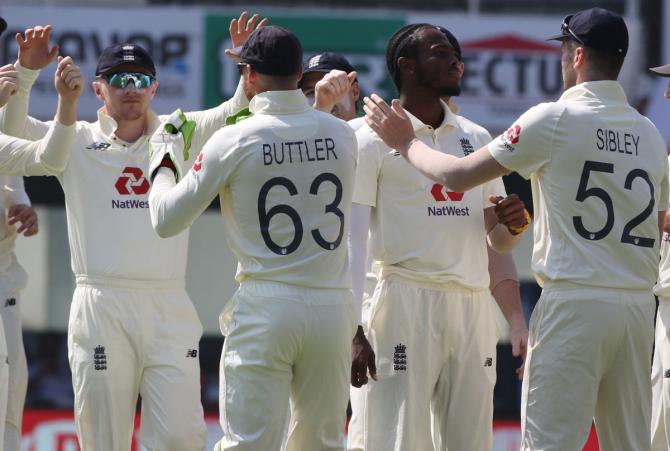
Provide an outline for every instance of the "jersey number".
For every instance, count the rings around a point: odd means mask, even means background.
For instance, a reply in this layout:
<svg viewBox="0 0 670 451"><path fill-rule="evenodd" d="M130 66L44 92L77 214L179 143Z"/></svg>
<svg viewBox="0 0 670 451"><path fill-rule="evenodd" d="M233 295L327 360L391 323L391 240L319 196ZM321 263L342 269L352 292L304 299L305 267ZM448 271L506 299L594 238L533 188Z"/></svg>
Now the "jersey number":
<svg viewBox="0 0 670 451"><path fill-rule="evenodd" d="M583 223L581 216L573 216L573 225L580 236L591 241L600 240L606 237L611 231L614 225L614 211L612 198L604 189L596 187L587 188L590 172L614 173L614 165L609 163L586 161L581 176L576 198L578 202L583 202L590 197L598 197L606 207L607 213L605 224L600 230L594 231L587 230ZM649 187L650 193L650 201L646 208L639 214L633 218L624 226L620 242L653 249L655 239L632 235L631 231L646 220L653 212L655 202L654 189L647 172L641 169L632 169L626 177L624 188L630 190L634 180L639 178L645 181Z"/></svg>
<svg viewBox="0 0 670 451"><path fill-rule="evenodd" d="M299 214L295 209L285 204L278 204L266 211L266 202L269 191L274 187L281 186L285 188L291 196L297 195L298 191L295 185L288 179L284 177L274 177L266 182L261 188L258 197L258 211L261 234L266 245L273 252L280 255L287 255L293 253L299 246L303 237L303 225ZM318 245L327 250L333 250L339 247L342 240L344 228L344 214L338 207L342 198L342 183L334 173L322 173L311 182L309 193L316 196L320 187L324 182L332 183L336 189L335 197L332 203L325 206L325 213L333 213L340 219L340 226L337 238L331 242L326 240L318 229L311 230L311 235ZM273 241L269 231L271 218L278 214L283 214L289 217L293 223L294 230L293 239L287 246L281 246Z"/></svg>

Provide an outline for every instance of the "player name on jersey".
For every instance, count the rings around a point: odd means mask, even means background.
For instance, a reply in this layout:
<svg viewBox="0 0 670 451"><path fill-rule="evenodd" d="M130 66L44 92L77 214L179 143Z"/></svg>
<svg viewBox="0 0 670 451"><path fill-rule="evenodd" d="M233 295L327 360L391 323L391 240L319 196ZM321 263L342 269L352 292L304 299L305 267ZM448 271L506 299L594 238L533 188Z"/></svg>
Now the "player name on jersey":
<svg viewBox="0 0 670 451"><path fill-rule="evenodd" d="M470 216L470 207L458 208L459 207L450 206L434 207L428 206L428 216Z"/></svg>
<svg viewBox="0 0 670 451"><path fill-rule="evenodd" d="M335 150L335 141L331 138L317 138L310 141L298 141L275 143L266 143L262 144L263 157L264 165L278 164L276 165L320 161L338 159Z"/></svg>
<svg viewBox="0 0 670 451"><path fill-rule="evenodd" d="M640 138L639 136L628 133L622 133L618 131L598 128L596 131L596 137L597 141L596 145L599 150L621 153L638 156L638 146Z"/></svg>

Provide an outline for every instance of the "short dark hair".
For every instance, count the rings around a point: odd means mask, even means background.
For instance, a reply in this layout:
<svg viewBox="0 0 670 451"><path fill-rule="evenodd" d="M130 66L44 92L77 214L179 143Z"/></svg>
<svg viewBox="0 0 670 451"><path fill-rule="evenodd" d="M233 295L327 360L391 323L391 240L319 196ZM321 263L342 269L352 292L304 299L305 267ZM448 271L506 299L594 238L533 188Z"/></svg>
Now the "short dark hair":
<svg viewBox="0 0 670 451"><path fill-rule="evenodd" d="M589 69L592 73L603 79L617 80L625 59L625 55L605 51L587 46L583 46L570 38L568 41L568 50L570 55L574 55L575 48L582 46L587 56L587 62Z"/></svg>
<svg viewBox="0 0 670 451"><path fill-rule="evenodd" d="M400 57L416 58L418 54L418 47L419 41L417 35L419 31L428 28L435 28L434 26L426 23L420 23L416 24L411 24L404 26L396 31L391 37L387 45L386 57L387 67L393 81L399 94L401 90L401 82L397 62Z"/></svg>

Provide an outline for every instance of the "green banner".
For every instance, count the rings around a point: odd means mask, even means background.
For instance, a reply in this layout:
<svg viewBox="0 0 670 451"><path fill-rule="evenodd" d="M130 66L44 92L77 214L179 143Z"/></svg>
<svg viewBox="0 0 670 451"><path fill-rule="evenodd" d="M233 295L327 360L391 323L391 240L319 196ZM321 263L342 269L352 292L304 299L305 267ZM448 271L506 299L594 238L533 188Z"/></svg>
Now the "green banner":
<svg viewBox="0 0 670 451"><path fill-rule="evenodd" d="M319 52L330 51L344 54L357 69L359 81L364 94L377 93L387 98L395 95L395 90L386 70L385 53L388 39L394 31L405 24L404 17L393 17L375 18L369 17L355 18L319 15L311 16L291 16L282 15L269 17L271 24L282 26L292 30L298 37L303 45L305 58ZM232 15L211 13L206 16L204 56L205 65L203 103L207 108L215 106L232 96L237 85L239 77L235 66L225 55L223 51L231 45L228 30Z"/></svg>

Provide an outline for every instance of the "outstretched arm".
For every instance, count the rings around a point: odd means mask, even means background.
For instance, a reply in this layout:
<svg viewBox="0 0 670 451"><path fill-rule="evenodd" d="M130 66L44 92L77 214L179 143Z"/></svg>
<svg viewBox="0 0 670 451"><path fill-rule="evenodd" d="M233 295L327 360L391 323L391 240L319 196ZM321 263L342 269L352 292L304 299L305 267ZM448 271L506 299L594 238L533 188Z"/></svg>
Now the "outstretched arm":
<svg viewBox="0 0 670 451"><path fill-rule="evenodd" d="M417 139L409 119L397 99L393 100L391 108L380 96L373 94L371 98L365 97L364 102L364 109L367 115L366 122L388 146L397 150L414 166L427 177L441 183L451 190L461 192L466 191L502 175L506 175L509 171L497 162L492 156L486 146L465 157L461 158L439 152L426 145Z"/></svg>

